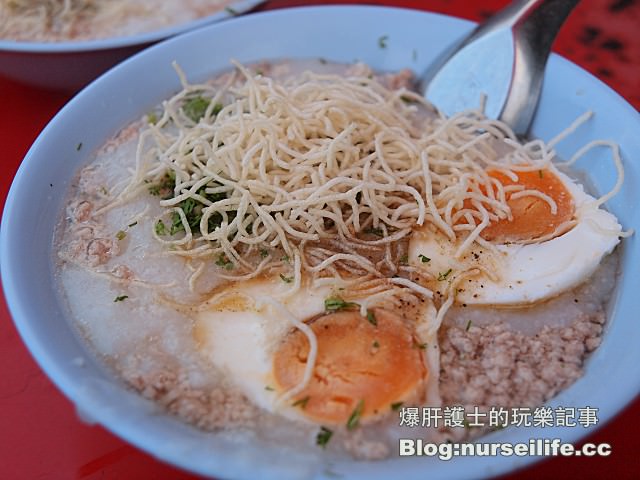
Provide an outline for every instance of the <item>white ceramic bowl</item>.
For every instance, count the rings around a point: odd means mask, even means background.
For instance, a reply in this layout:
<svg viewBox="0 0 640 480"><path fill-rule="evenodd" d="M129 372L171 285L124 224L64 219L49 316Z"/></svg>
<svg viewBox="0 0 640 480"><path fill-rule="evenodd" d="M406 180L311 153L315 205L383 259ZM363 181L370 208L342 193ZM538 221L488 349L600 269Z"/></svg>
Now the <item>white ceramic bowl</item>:
<svg viewBox="0 0 640 480"><path fill-rule="evenodd" d="M76 170L109 136L181 87L170 63L176 59L192 81L203 80L213 73L229 67L231 56L243 62L286 57L322 57L347 63L359 58L379 69L397 69L408 66L420 73L443 48L472 29L472 23L444 16L399 9L342 6L285 10L243 17L195 31L153 47L122 63L86 88L55 117L33 145L15 177L6 204L0 237L3 284L10 310L23 339L42 368L85 416L99 423L126 440L164 460L194 472L225 478L297 478L297 468L319 478L329 474L306 457L287 454L279 445L250 440L239 444L228 437L203 433L159 412L153 405L125 389L89 355L68 324L52 283L52 232L62 206L63 197ZM565 158L592 138L607 138L619 143L625 159L626 179L623 189L608 205L626 228L640 229L640 115L620 97L585 71L555 55L550 60L541 103L533 128L533 135L548 140L590 108L596 117L557 147ZM623 241L623 264L603 343L588 360L585 376L550 402L551 406L597 407L600 423L608 420L640 391L636 285L640 284L640 250L635 236ZM330 469L347 477L374 479L463 478L489 476L508 471L535 460L530 457L467 457L444 461L428 457L401 458L378 462L337 462ZM528 442L529 438L559 438L573 443L592 429L576 428L510 428L491 434L483 440ZM615 181L615 170L604 151L597 150L580 162L599 192L608 191ZM378 39L387 35L387 48L380 48ZM79 357L87 359L82 368L73 361ZM420 431L410 430L407 436L418 437ZM77 143L84 143L81 152L76 151Z"/></svg>
<svg viewBox="0 0 640 480"><path fill-rule="evenodd" d="M224 9L219 12L185 23L135 35L94 40L61 42L35 42L13 41L0 39L0 74L21 82L44 88L76 91L122 60L152 44L168 38L232 16L233 14ZM233 12L244 13L259 4L264 0L242 0L229 5Z"/></svg>

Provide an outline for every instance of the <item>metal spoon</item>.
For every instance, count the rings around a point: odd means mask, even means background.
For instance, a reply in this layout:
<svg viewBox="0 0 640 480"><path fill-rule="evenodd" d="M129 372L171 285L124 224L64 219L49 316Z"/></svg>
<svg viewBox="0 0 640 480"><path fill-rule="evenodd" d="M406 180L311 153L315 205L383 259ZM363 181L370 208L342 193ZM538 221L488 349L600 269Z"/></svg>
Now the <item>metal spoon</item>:
<svg viewBox="0 0 640 480"><path fill-rule="evenodd" d="M530 127L539 99L546 63L553 42L562 24L580 0L516 0L478 27L468 36L441 57L429 68L422 81L422 90L426 98L447 115L479 106L481 95L486 95L485 114L491 118L498 118L512 127L516 134L525 135Z"/></svg>

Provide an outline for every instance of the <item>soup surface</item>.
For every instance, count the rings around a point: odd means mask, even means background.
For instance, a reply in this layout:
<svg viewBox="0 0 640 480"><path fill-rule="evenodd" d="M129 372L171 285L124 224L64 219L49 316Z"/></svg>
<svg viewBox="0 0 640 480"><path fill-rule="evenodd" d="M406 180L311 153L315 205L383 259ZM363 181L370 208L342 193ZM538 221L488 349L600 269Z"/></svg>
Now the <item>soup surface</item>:
<svg viewBox="0 0 640 480"><path fill-rule="evenodd" d="M122 381L169 412L202 429L231 431L288 444L299 450L375 460L397 454L397 439L406 436L409 409L462 407L460 422L430 426L421 421L420 437L441 441L478 436L496 426L468 424L464 411L539 406L581 377L588 354L599 345L605 322L605 309L617 277L617 254L611 254L623 233L616 219L593 198L556 161L553 145L534 140L522 145L508 128L474 110L444 119L413 90L412 72L376 73L364 64L340 65L317 60L239 65L203 84L192 85L181 75L184 89L110 139L75 177L56 237L56 274L71 318L92 349Z"/></svg>

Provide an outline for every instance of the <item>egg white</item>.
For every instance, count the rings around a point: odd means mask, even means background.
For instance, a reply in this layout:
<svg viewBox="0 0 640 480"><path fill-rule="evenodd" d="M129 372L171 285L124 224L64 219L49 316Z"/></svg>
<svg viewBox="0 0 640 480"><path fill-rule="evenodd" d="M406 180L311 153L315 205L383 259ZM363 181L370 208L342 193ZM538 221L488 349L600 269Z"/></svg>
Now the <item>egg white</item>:
<svg viewBox="0 0 640 480"><path fill-rule="evenodd" d="M206 309L196 313L196 329L201 351L212 363L226 374L230 382L242 391L253 403L270 412L278 411L282 415L293 418L300 418L299 410L278 404L278 393L272 388L275 384L272 372L272 355L282 338L291 330L292 326L288 320L280 316L266 301L270 298L277 298L297 319L307 319L324 312L324 300L332 294L330 286L311 289L304 287L288 298L282 298L291 287L279 278L235 283L209 301Z"/></svg>
<svg viewBox="0 0 640 480"><path fill-rule="evenodd" d="M544 242L528 244L496 244L496 252L491 252L476 245L460 259L454 259L454 253L460 244L451 242L443 234L430 231L417 232L412 238L409 249L410 264L425 269L440 281L434 287L443 293L460 272L480 265L489 272L463 279L456 287L456 301L463 304L506 305L530 304L555 296L582 283L594 273L603 257L611 252L619 242L622 228L614 215L596 206L594 198L586 193L582 187L554 167L550 167L555 175L562 181L573 198L575 209L576 226L564 234ZM429 262L422 262L425 257L429 258Z"/></svg>
<svg viewBox="0 0 640 480"><path fill-rule="evenodd" d="M296 318L303 321L318 315L325 313L324 299L343 293L331 285L315 286L304 285L292 295L286 297L286 293L291 287L279 278L275 278L235 283L219 293L195 314L196 325L194 334L201 353L216 367L222 371L233 385L244 393L253 403L269 412L307 423L312 422L301 413L301 409L294 407L287 402L278 401L281 393L272 388L276 385L273 374L273 356L280 343L294 326L268 303L268 299L276 299ZM439 405L438 380L439 376L437 335L431 333L437 310L428 302L415 326L415 335L425 346L425 360L429 373L426 389L426 396Z"/></svg>

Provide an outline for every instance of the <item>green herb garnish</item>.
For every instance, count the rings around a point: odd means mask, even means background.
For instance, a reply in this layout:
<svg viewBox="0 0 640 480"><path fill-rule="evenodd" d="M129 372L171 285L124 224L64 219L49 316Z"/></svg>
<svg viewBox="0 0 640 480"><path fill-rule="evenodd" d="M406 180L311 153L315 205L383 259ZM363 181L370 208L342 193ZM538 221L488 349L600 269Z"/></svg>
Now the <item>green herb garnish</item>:
<svg viewBox="0 0 640 480"><path fill-rule="evenodd" d="M316 444L324 448L325 448L328 443L330 440L333 434L332 430L329 429L323 426L322 426L316 437Z"/></svg>
<svg viewBox="0 0 640 480"><path fill-rule="evenodd" d="M350 309L352 308L356 308L360 306L358 303L352 302L346 302L341 298L337 296L333 297L326 298L324 303L326 311L333 312Z"/></svg>
<svg viewBox="0 0 640 480"><path fill-rule="evenodd" d="M197 232L200 230L200 225L203 214L203 210L207 206L196 198L190 197L175 205L175 208L181 209L185 216L186 220L192 231ZM175 186L175 172L171 169L162 177L158 183L151 184L148 188L150 194L161 196L162 199L168 199L173 197ZM206 189L212 187L219 187L220 184L213 182L202 187L196 192L198 196L202 197L212 203L225 199L227 195L221 192L212 194L206 193ZM176 209L171 214L171 226L168 234L172 235L185 230L181 216ZM218 211L208 217L208 230L212 231L221 225L223 218ZM233 219L236 215L236 211L229 211L227 213L229 220Z"/></svg>
<svg viewBox="0 0 640 480"><path fill-rule="evenodd" d="M300 406L303 409L305 409L308 402L310 398L310 396L307 396L303 398L298 400L291 405L294 407Z"/></svg>
<svg viewBox="0 0 640 480"><path fill-rule="evenodd" d="M281 257L281 261L286 262L290 262L290 257L288 255L284 255Z"/></svg>
<svg viewBox="0 0 640 480"><path fill-rule="evenodd" d="M79 151L80 151L83 145L83 143L81 142L79 142L76 147L76 150Z"/></svg>
<svg viewBox="0 0 640 480"><path fill-rule="evenodd" d="M225 270L230 270L234 268L234 263L230 260L228 259L226 255L222 254L221 253L215 263L217 266L227 269Z"/></svg>
<svg viewBox="0 0 640 480"><path fill-rule="evenodd" d="M370 323L375 326L377 326L377 320L373 311L371 310L367 310L367 314L366 317L369 322Z"/></svg>
<svg viewBox="0 0 640 480"><path fill-rule="evenodd" d="M292 283L294 279L293 277L288 277L283 274L280 274L280 278L286 283Z"/></svg>
<svg viewBox="0 0 640 480"><path fill-rule="evenodd" d="M175 184L175 172L172 170L168 170L161 178L157 183L152 184L148 186L148 192L152 195L159 196L163 199L168 199L172 197L174 192Z"/></svg>
<svg viewBox="0 0 640 480"><path fill-rule="evenodd" d="M465 331L469 331L470 328L472 324L472 321L470 320L469 319L466 325L465 330Z"/></svg>
<svg viewBox="0 0 640 480"><path fill-rule="evenodd" d="M184 114L194 122L197 123L206 114L206 110L210 103L210 100L205 98L201 96L197 96L187 100L182 107Z"/></svg>
<svg viewBox="0 0 640 480"><path fill-rule="evenodd" d="M451 268L446 271L447 272L442 272L438 274L438 278L437 279L438 281L442 281L446 280L449 275L451 274L452 270Z"/></svg>
<svg viewBox="0 0 640 480"><path fill-rule="evenodd" d="M388 35L386 35L379 37L378 42L378 44L379 48L383 49L387 48L387 45Z"/></svg>
<svg viewBox="0 0 640 480"><path fill-rule="evenodd" d="M269 254L269 252L265 249L261 249L260 252L260 257L262 258L266 258Z"/></svg>
<svg viewBox="0 0 640 480"><path fill-rule="evenodd" d="M399 401L401 402L396 402L391 404L390 407L392 411L397 411L401 408L404 403L405 402Z"/></svg>
<svg viewBox="0 0 640 480"><path fill-rule="evenodd" d="M157 235L162 236L167 234L166 230L166 226L162 220L158 220L156 224L155 225L155 231Z"/></svg>
<svg viewBox="0 0 640 480"><path fill-rule="evenodd" d="M182 107L184 114L195 123L199 122L204 116L211 102L212 101L199 95L186 100ZM217 102L213 108L212 115L217 115L222 110L223 106Z"/></svg>
<svg viewBox="0 0 640 480"><path fill-rule="evenodd" d="M418 256L422 263L427 263L431 261L431 259L422 254L418 255Z"/></svg>
<svg viewBox="0 0 640 480"><path fill-rule="evenodd" d="M114 299L114 303L123 301L130 297L127 295L120 295L122 296L118 296Z"/></svg>
<svg viewBox="0 0 640 480"><path fill-rule="evenodd" d="M127 234L123 230L119 230L116 234L117 241L118 240L122 240L127 237L126 236Z"/></svg>
<svg viewBox="0 0 640 480"><path fill-rule="evenodd" d="M405 254L400 257L399 262L402 265L407 265L409 260L409 258L408 254Z"/></svg>
<svg viewBox="0 0 640 480"><path fill-rule="evenodd" d="M360 400L356 406L354 410L347 421L346 426L348 430L353 430L358 426L360 418L363 412L364 408L364 400Z"/></svg>
<svg viewBox="0 0 640 480"><path fill-rule="evenodd" d="M266 387L265 385L265 390L270 391L274 391L274 388L268 385Z"/></svg>
<svg viewBox="0 0 640 480"><path fill-rule="evenodd" d="M147 119L148 123L152 125L156 124L158 120L157 116L155 112L152 112L147 115Z"/></svg>
<svg viewBox="0 0 640 480"><path fill-rule="evenodd" d="M127 226L130 228L136 226L138 222L136 221L135 221Z"/></svg>

